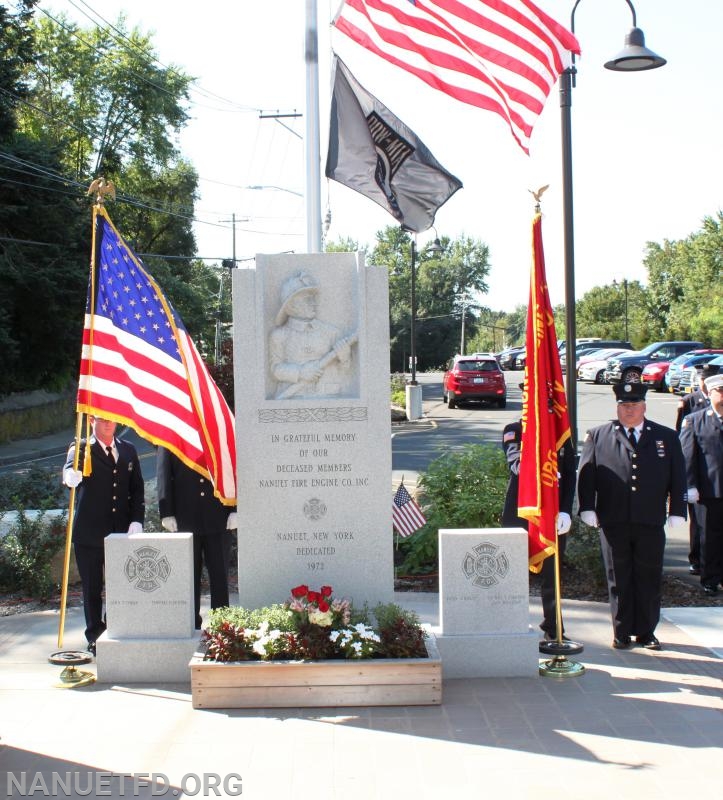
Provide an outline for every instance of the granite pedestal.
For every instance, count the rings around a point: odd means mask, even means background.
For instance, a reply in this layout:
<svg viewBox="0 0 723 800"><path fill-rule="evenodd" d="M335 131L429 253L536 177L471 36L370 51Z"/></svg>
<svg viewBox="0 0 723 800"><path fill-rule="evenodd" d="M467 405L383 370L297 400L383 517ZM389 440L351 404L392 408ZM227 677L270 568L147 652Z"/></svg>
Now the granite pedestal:
<svg viewBox="0 0 723 800"><path fill-rule="evenodd" d="M96 642L97 681L135 683L152 681L173 682L190 682L188 663L198 644L199 632L194 630L193 587L193 550L191 533L142 533L138 534L112 534L105 538L106 630Z"/></svg>
<svg viewBox="0 0 723 800"><path fill-rule="evenodd" d="M471 529L439 531L440 627L435 631L445 678L535 676L538 671L538 636L529 626L528 546L526 531L516 529Z"/></svg>

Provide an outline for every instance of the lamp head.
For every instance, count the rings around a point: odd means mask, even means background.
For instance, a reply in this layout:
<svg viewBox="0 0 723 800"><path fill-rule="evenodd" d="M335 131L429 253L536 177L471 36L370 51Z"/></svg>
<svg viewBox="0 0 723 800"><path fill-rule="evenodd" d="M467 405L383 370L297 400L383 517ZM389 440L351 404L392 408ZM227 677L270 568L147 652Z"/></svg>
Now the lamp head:
<svg viewBox="0 0 723 800"><path fill-rule="evenodd" d="M645 47L645 41L643 31L639 28L633 27L625 37L625 46L618 54L604 64L605 68L614 71L627 72L642 71L662 67L667 63L665 59Z"/></svg>
<svg viewBox="0 0 723 800"><path fill-rule="evenodd" d="M439 238L435 238L433 243L427 247L428 253L439 254L444 253L444 249L441 244Z"/></svg>

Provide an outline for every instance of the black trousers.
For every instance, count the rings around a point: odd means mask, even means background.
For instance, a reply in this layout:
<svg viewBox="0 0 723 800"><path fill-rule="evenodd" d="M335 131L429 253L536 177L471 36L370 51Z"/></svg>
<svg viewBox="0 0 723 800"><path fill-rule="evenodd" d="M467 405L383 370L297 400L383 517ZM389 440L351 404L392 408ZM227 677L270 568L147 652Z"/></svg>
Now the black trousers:
<svg viewBox="0 0 723 800"><path fill-rule="evenodd" d="M665 532L663 527L633 524L607 526L600 531L601 550L606 573L612 620L615 638L623 639L630 636L651 637L659 621L662 592L662 579Z"/></svg>
<svg viewBox="0 0 723 800"><path fill-rule="evenodd" d="M94 642L106 629L105 617L102 607L102 598L104 578L104 547L95 547L74 543L74 549L76 561L82 585L84 611L86 624L85 635L88 642Z"/></svg>
<svg viewBox="0 0 723 800"><path fill-rule="evenodd" d="M701 546L702 526L696 512L697 504L688 503L689 533L689 542L690 548L688 558L691 565L699 568L701 560Z"/></svg>
<svg viewBox="0 0 723 800"><path fill-rule="evenodd" d="M200 628L202 621L200 613L201 581L202 569L205 564L209 579L212 609L229 606L228 575L230 558L231 536L229 531L225 530L218 533L203 535L193 534L194 566L194 589L195 621L196 627Z"/></svg>
<svg viewBox="0 0 723 800"><path fill-rule="evenodd" d="M556 615L555 576L554 556L548 556L543 562L540 574L541 578L541 599L543 610L543 621L539 627L553 638L557 638ZM560 563L566 551L567 535L557 536ZM564 634L564 623L561 628Z"/></svg>
<svg viewBox="0 0 723 800"><path fill-rule="evenodd" d="M715 498L706 498L694 507L702 529L701 538L701 584L716 587L723 579L723 499Z"/></svg>

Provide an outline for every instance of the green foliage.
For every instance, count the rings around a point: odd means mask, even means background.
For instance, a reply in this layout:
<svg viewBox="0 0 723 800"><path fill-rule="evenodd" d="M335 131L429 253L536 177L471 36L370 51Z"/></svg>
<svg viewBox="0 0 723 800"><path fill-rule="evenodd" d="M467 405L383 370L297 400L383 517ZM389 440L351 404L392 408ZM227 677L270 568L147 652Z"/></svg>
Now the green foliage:
<svg viewBox="0 0 723 800"><path fill-rule="evenodd" d="M567 535L567 542L564 559L568 565L583 574L589 576L591 583L600 588L606 587L605 573L601 555L599 533L597 529L587 526L577 517L573 517L571 530Z"/></svg>
<svg viewBox="0 0 723 800"><path fill-rule="evenodd" d="M377 605L374 609L380 640L380 649L387 658L417 658L426 656L426 649L424 644L425 634L419 623L419 617L415 612L407 610L394 603Z"/></svg>
<svg viewBox="0 0 723 800"><path fill-rule="evenodd" d="M264 621L268 622L270 627L285 631L293 631L293 616L288 608L281 604L274 604L270 606L257 609L247 609L240 607L230 607L211 610L207 618L206 629L212 632L217 630L224 622L239 628L258 628Z"/></svg>
<svg viewBox="0 0 723 800"><path fill-rule="evenodd" d="M49 520L42 514L33 520L19 508L16 522L8 533L0 539L0 590L12 592L22 592L32 597L46 600L57 587L53 582L51 576L50 563L54 555L65 546L65 518Z"/></svg>
<svg viewBox="0 0 723 800"><path fill-rule="evenodd" d="M391 375L390 383L391 393L391 404L404 407L406 403L406 378L404 374L399 373L395 373Z"/></svg>
<svg viewBox="0 0 723 800"><path fill-rule="evenodd" d="M403 560L399 568L400 574L423 574L436 571L438 562L438 529L443 528L478 528L499 526L501 517L508 478L507 466L501 448L488 444L468 444L458 451L448 451L430 463L427 472L420 477L421 503L428 521L424 527L400 543Z"/></svg>
<svg viewBox="0 0 723 800"><path fill-rule="evenodd" d="M66 508L68 504L68 490L62 486L60 475L56 472L33 466L27 471L5 474L0 484L0 512L29 508L44 510L54 508Z"/></svg>
<svg viewBox="0 0 723 800"><path fill-rule="evenodd" d="M415 266L417 313L417 337L416 348L419 372L440 367L459 348L462 308L466 309L469 337L475 333L475 319L469 309L473 295L487 291L486 279L490 271L488 247L472 238L462 236L455 240L441 239L442 253L433 252L429 243L416 253ZM399 227L390 226L377 233L377 240L369 258L370 264L387 267L389 275L390 324L390 363L392 370L406 370L409 352L411 311L411 237Z"/></svg>

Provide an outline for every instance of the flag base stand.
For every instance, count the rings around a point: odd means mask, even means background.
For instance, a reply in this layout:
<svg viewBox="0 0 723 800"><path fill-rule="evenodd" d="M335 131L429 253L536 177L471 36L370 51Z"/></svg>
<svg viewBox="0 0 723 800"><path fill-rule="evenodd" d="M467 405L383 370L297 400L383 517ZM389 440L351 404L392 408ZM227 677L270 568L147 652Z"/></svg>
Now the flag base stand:
<svg viewBox="0 0 723 800"><path fill-rule="evenodd" d="M55 684L56 688L73 688L88 685L96 681L96 676L94 673L82 670L77 670L77 666L90 663L93 660L90 654L80 651L58 651L49 656L48 661L52 664L65 666L60 675L60 683Z"/></svg>
<svg viewBox="0 0 723 800"><path fill-rule="evenodd" d="M567 657L571 655L582 653L585 647L580 643L564 640L562 641L540 642L539 647L540 652L549 655L553 655L552 659L545 661L540 661L539 668L539 675L547 677L556 677L561 678L576 677L585 673L585 666Z"/></svg>

